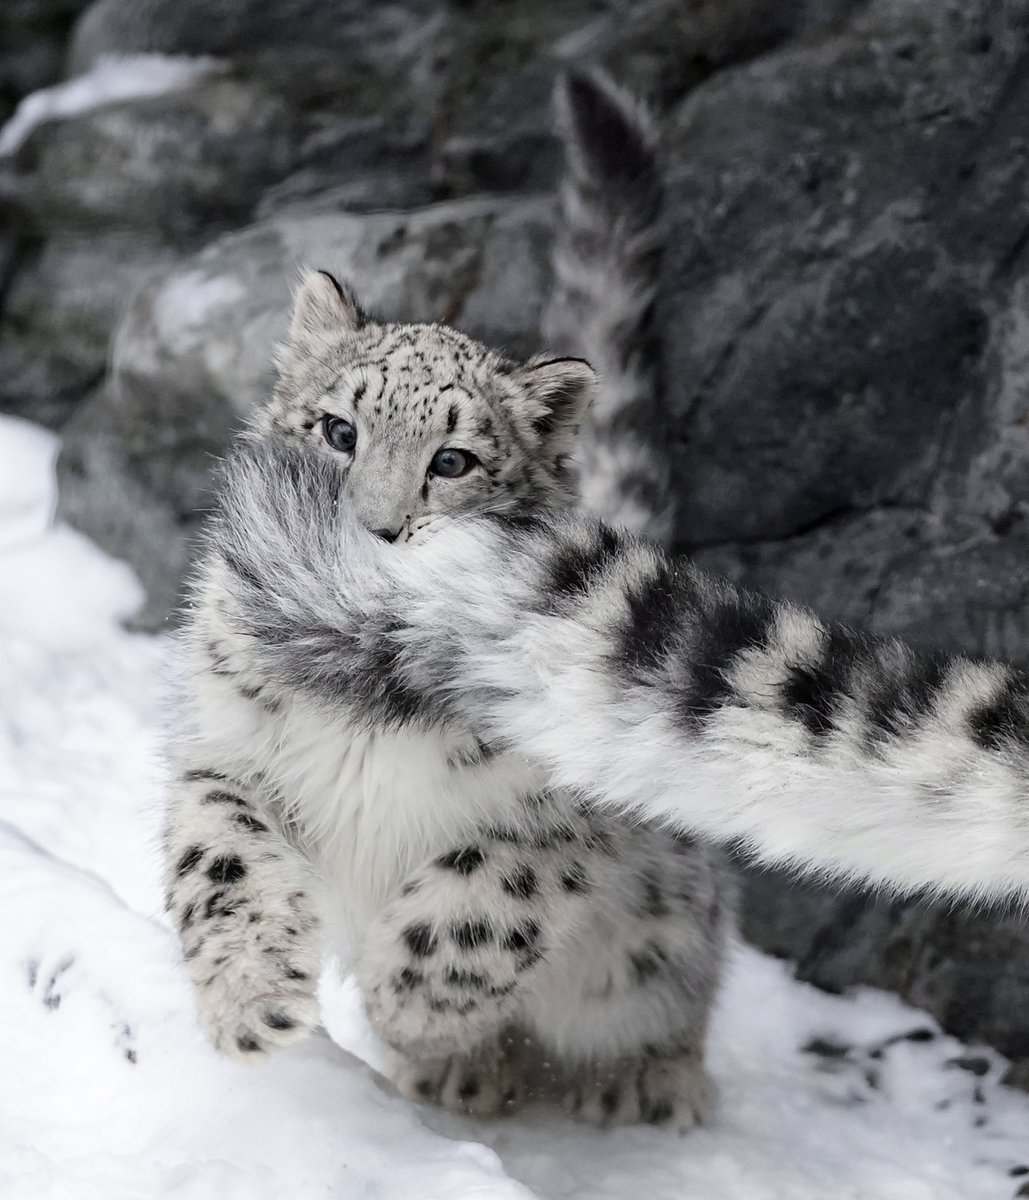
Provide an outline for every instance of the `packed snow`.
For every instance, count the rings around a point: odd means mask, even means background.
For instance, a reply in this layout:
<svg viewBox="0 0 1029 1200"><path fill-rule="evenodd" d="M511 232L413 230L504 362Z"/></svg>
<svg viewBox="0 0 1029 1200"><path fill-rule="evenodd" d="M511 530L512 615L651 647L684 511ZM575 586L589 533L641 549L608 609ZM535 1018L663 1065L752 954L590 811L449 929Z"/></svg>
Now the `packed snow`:
<svg viewBox="0 0 1029 1200"><path fill-rule="evenodd" d="M163 785L160 741L169 659L167 640L125 633L119 624L141 600L134 576L79 535L52 522L54 438L30 425L0 417L0 1021L6 1032L0 1064L0 1197L4 1200L301 1200L309 1198L624 1200L992 1200L1013 1196L1029 1175L1029 1097L999 1085L1005 1066L998 1054L942 1036L930 1018L873 990L833 998L792 980L787 966L741 946L734 956L712 1031L710 1061L722 1098L715 1123L680 1140L648 1128L604 1132L582 1127L542 1106L501 1122L477 1122L406 1103L375 1071L378 1053L352 989L330 978L323 985L327 1033L258 1067L240 1066L216 1057L199 1033L173 935L161 910L157 847Z"/></svg>
<svg viewBox="0 0 1029 1200"><path fill-rule="evenodd" d="M183 89L195 80L218 69L219 65L216 59L154 54L102 57L88 72L56 85L33 92L22 99L13 114L0 130L0 157L12 154L20 148L35 128L46 121L68 117L121 101L158 96Z"/></svg>

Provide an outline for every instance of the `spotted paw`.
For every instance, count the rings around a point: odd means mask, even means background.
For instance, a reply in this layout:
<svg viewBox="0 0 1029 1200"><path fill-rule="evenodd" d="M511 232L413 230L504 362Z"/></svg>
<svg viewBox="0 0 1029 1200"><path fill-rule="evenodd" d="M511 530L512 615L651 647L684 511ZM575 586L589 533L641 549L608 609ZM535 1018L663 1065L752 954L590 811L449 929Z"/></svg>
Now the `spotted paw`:
<svg viewBox="0 0 1029 1200"><path fill-rule="evenodd" d="M565 1096L564 1105L568 1112L579 1120L605 1128L616 1126L646 1123L684 1134L708 1119L713 1107L713 1090L699 1055L687 1054L667 1057L647 1055L640 1059L623 1059L601 1064L590 1064L581 1069Z"/></svg>
<svg viewBox="0 0 1029 1200"><path fill-rule="evenodd" d="M279 989L236 1001L235 1006L227 1011L201 1001L199 1006L202 1024L217 1049L239 1061L254 1062L274 1051L302 1039L319 1023L319 1006L315 994Z"/></svg>
<svg viewBox="0 0 1029 1200"><path fill-rule="evenodd" d="M438 1058L422 1060L396 1054L391 1075L401 1093L415 1101L437 1104L451 1111L480 1117L501 1116L515 1112L525 1100L525 1084L522 1063L510 1044L490 1043L469 1053L458 1053Z"/></svg>
<svg viewBox="0 0 1029 1200"><path fill-rule="evenodd" d="M283 914L238 910L187 947L187 963L195 985L201 1024L217 1049L240 1061L254 1061L307 1035L319 1022L317 991L321 960L317 921L294 908Z"/></svg>

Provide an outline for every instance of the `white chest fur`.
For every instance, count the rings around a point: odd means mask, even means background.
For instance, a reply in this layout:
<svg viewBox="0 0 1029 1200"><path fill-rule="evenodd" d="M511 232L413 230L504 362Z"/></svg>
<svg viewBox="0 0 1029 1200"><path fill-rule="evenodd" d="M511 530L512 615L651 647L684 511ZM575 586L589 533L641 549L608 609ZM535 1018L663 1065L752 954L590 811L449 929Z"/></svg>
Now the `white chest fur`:
<svg viewBox="0 0 1029 1200"><path fill-rule="evenodd" d="M270 794L277 795L324 881L344 949L410 873L484 824L495 824L505 810L523 813L522 800L544 786L543 773L522 757L484 754L469 735L455 731L399 731L370 727L327 714L302 698L288 699L273 713L242 696L231 681L206 675L201 682L199 737L215 752L215 761L234 762L242 775L262 777Z"/></svg>
<svg viewBox="0 0 1029 1200"><path fill-rule="evenodd" d="M275 778L293 797L295 817L338 904L341 924L352 935L415 868L457 843L484 822L495 823L499 807L513 806L543 784L539 773L526 760L507 756L478 760L473 739L461 735L387 730L311 721L294 710L275 760Z"/></svg>

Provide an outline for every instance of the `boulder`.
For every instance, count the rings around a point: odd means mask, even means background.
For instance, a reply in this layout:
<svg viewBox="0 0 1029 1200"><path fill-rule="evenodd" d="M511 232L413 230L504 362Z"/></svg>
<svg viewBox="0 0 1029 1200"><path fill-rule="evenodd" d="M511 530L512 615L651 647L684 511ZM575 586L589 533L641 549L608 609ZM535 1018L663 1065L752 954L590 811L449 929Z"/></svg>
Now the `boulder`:
<svg viewBox="0 0 1029 1200"><path fill-rule="evenodd" d="M371 5L364 0L335 0L330 5L321 0L95 0L78 23L71 40L70 63L73 74L88 69L106 55L151 52L233 58L253 52L289 55L291 51L311 49L351 58L356 54L394 67L412 60L448 20L448 6L433 0L389 0Z"/></svg>
<svg viewBox="0 0 1029 1200"><path fill-rule="evenodd" d="M169 68L169 88L161 94L102 101L84 91L57 96L36 124L25 125L6 160L0 161L0 201L9 217L9 246L0 245L4 285L0 290L0 409L59 425L105 374L113 330L136 286L224 232L246 225L257 212L330 211L427 200L426 130L380 116L340 116L336 94L322 104L313 99L327 83L314 71L284 77L277 71L262 72L260 56L243 65L204 64ZM155 66L132 60L97 71L96 85L117 92Z"/></svg>
<svg viewBox="0 0 1029 1200"><path fill-rule="evenodd" d="M23 96L51 84L62 76L67 41L74 19L88 6L89 0L6 0L0 7L0 123L4 122Z"/></svg>

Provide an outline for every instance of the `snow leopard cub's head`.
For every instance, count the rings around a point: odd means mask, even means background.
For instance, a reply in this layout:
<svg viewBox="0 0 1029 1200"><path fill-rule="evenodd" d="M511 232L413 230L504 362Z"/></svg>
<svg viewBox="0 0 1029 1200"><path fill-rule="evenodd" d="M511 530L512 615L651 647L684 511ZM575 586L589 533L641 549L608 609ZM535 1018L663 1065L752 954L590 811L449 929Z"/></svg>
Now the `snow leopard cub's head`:
<svg viewBox="0 0 1029 1200"><path fill-rule="evenodd" d="M297 292L289 336L277 357L278 377L272 400L255 415L252 437L284 439L338 463L357 512L364 525L389 540L406 540L438 518L476 511L499 511L566 503L571 498L568 459L580 423L592 397L595 379L592 369L581 359L565 358L513 362L446 326L379 323L365 315L350 292L328 273L306 273Z"/></svg>

